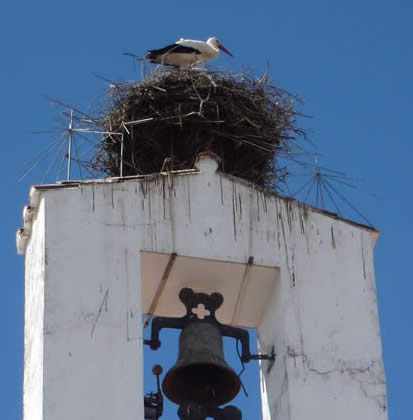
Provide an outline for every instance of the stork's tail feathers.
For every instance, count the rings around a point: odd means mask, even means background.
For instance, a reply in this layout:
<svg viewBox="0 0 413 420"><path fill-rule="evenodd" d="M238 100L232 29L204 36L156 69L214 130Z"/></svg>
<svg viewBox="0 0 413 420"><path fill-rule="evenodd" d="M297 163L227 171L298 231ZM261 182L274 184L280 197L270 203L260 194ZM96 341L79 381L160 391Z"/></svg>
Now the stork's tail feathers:
<svg viewBox="0 0 413 420"><path fill-rule="evenodd" d="M158 50L148 50L146 55L146 59L150 60L156 60L154 59L159 58L159 54Z"/></svg>

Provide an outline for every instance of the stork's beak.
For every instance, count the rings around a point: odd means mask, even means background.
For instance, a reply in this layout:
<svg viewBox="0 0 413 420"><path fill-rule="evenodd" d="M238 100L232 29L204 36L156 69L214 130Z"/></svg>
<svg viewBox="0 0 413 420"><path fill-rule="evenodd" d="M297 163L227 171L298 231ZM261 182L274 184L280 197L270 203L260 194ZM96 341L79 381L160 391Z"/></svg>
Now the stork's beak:
<svg viewBox="0 0 413 420"><path fill-rule="evenodd" d="M233 57L233 54L229 51L221 44L219 44L218 47L220 49L232 57Z"/></svg>

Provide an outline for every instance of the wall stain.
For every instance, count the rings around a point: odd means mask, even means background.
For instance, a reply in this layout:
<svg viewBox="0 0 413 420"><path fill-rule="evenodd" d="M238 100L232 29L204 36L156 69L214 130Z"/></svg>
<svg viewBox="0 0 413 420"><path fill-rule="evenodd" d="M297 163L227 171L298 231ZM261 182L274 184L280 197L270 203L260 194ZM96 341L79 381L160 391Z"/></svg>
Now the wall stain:
<svg viewBox="0 0 413 420"><path fill-rule="evenodd" d="M188 176L187 181L187 194L188 212L189 222L191 225L192 221L191 206L191 196L190 181Z"/></svg>
<svg viewBox="0 0 413 420"><path fill-rule="evenodd" d="M260 191L256 190L256 197L257 213L257 221L260 222L260 207L259 200L260 202L259 197L259 192Z"/></svg>
<svg viewBox="0 0 413 420"><path fill-rule="evenodd" d="M165 183L165 179L164 177L162 184L162 195L163 213L163 219L166 220L166 198Z"/></svg>
<svg viewBox="0 0 413 420"><path fill-rule="evenodd" d="M95 186L93 182L92 184L92 210L94 213L95 209Z"/></svg>
<svg viewBox="0 0 413 420"><path fill-rule="evenodd" d="M224 193L223 188L222 177L219 178L220 182L220 186L221 198L221 204L224 205Z"/></svg>
<svg viewBox="0 0 413 420"><path fill-rule="evenodd" d="M276 210L281 227L281 231L282 231L285 256L286 265L290 280L290 286L292 286L293 282L292 272L289 260L289 253L288 249L286 233L285 231L284 218L282 214L282 210L278 208L278 204L276 201ZM287 213L288 213L287 207L286 209Z"/></svg>
<svg viewBox="0 0 413 420"><path fill-rule="evenodd" d="M232 201L233 215L233 224L234 236L235 242L237 237L236 219L236 202L234 188L235 188L233 183L233 197Z"/></svg>
<svg viewBox="0 0 413 420"><path fill-rule="evenodd" d="M366 273L365 258L364 253L363 238L362 233L360 233L361 245L361 252L362 260L363 274L365 280L366 278Z"/></svg>

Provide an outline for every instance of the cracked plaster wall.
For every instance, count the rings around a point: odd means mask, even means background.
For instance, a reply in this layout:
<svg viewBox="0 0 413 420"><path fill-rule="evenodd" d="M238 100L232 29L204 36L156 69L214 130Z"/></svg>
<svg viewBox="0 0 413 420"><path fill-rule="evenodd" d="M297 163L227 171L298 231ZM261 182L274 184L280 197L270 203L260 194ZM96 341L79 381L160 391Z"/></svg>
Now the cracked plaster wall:
<svg viewBox="0 0 413 420"><path fill-rule="evenodd" d="M287 208L283 206L278 219L284 245L280 249L281 280L258 330L259 339L263 350L274 342L277 353L277 360L270 370L263 362L262 376L264 420L278 420L325 419L346 420L350 418L378 420L387 418L385 376L382 362L381 343L377 308L373 261L373 246L369 232L341 221L328 219L319 214L311 212L303 223L288 223Z"/></svg>

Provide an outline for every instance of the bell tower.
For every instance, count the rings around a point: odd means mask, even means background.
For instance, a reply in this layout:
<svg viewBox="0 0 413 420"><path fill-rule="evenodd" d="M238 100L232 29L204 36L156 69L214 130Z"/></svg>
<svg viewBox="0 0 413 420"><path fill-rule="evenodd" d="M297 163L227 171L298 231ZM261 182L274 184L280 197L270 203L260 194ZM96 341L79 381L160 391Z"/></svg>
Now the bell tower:
<svg viewBox="0 0 413 420"><path fill-rule="evenodd" d="M18 232L18 249L26 258L24 420L112 418L143 419L142 350L144 340L141 313L153 318L151 345L155 348L163 317L182 319L188 311L182 303L182 290L191 289L223 301L217 313L218 322L231 328L250 327L257 329L260 354L276 353L276 360L261 360L263 419L333 418L343 420L350 418L386 419L386 396L374 281L373 248L378 232L371 228L341 219L331 214L261 190L217 171L217 161L205 154L198 158L196 169L152 176L65 183L32 187L30 195L30 217L25 210L25 227ZM186 374L184 365L189 356L182 356L165 380L164 390L168 397L180 403L183 390L176 386ZM222 360L217 370L230 374L221 402L226 402L238 388L237 379ZM211 328L211 346L220 347L216 329L205 323L201 328ZM186 336L194 333L183 328L181 353L185 353Z"/></svg>
<svg viewBox="0 0 413 420"><path fill-rule="evenodd" d="M33 186L23 216L24 227L17 232L17 251L25 256L25 317L24 420L114 420L161 419L164 399L174 402L180 420L240 420L243 412L231 402L240 390L240 379L222 352L223 336L239 342L242 362L259 363L262 416L263 420L387 420L386 393L375 285L373 250L379 231L277 193L272 183L285 175L273 164L276 155L298 130L291 124L296 115L281 90L266 90L262 82L245 82L205 72L179 71L161 74L113 95L121 106L103 118L101 131L106 135L94 163L109 177ZM144 345L155 351L168 345L162 338L167 327L180 331L179 353L175 365L154 368L159 392L146 397L143 388ZM252 354L247 327L257 330L258 354ZM240 112L252 112L240 120Z"/></svg>

